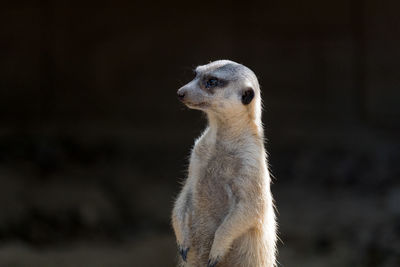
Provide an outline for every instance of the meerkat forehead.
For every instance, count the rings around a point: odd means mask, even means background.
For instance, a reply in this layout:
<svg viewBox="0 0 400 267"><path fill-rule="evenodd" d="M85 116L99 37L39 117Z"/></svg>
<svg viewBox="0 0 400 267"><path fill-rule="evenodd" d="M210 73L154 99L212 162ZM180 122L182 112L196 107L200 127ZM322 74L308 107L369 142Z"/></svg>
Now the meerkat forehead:
<svg viewBox="0 0 400 267"><path fill-rule="evenodd" d="M230 60L217 60L205 65L198 66L195 70L196 76L212 76L223 79L228 80L233 80L231 81L242 79L247 79L251 81L257 81L255 74L250 69L243 65Z"/></svg>

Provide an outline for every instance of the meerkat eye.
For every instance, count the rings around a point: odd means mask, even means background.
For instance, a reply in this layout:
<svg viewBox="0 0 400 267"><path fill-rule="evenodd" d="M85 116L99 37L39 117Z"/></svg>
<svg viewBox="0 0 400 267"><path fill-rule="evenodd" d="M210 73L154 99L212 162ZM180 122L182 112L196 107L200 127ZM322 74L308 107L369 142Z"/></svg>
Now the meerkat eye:
<svg viewBox="0 0 400 267"><path fill-rule="evenodd" d="M207 88L211 88L217 86L219 84L219 80L218 79L213 77L214 78L209 78L206 82L205 87Z"/></svg>

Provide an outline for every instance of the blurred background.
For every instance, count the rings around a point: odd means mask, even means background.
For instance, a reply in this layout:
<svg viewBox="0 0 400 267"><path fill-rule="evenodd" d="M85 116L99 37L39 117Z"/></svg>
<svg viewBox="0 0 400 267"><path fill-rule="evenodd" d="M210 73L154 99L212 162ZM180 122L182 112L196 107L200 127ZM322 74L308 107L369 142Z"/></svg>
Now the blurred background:
<svg viewBox="0 0 400 267"><path fill-rule="evenodd" d="M173 267L176 261L176 248L170 218L173 201L184 178L191 146L206 124L204 114L184 108L176 99L176 90L193 78L193 69L212 60L229 59L245 64L259 76L265 107L263 119L265 124L270 165L274 177L272 190L276 200L280 228L279 267L389 267L400 266L400 6L396 1L351 0L223 1L208 2L168 1L163 3L126 1L101 2L44 0L40 1L3 1L0 13L0 267L98 266Z"/></svg>

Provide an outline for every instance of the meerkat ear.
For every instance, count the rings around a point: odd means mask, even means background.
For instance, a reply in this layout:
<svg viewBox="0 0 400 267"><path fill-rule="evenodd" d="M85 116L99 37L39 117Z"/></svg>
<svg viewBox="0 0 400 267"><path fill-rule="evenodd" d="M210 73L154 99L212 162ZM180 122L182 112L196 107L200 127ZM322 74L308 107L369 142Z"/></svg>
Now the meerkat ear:
<svg viewBox="0 0 400 267"><path fill-rule="evenodd" d="M247 88L242 91L242 93L241 100L243 105L247 105L251 102L254 97L254 90L251 88Z"/></svg>

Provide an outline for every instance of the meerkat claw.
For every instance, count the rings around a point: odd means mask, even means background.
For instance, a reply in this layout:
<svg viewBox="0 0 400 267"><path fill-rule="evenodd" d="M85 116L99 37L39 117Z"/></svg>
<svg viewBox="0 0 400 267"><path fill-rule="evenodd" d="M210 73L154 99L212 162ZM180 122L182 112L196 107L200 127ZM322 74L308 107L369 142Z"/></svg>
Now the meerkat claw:
<svg viewBox="0 0 400 267"><path fill-rule="evenodd" d="M213 260L209 259L208 262L207 267L214 267L218 264L218 260Z"/></svg>
<svg viewBox="0 0 400 267"><path fill-rule="evenodd" d="M186 263L187 260L187 254L189 250L189 248L184 249L182 248L181 247L179 251L182 258Z"/></svg>

